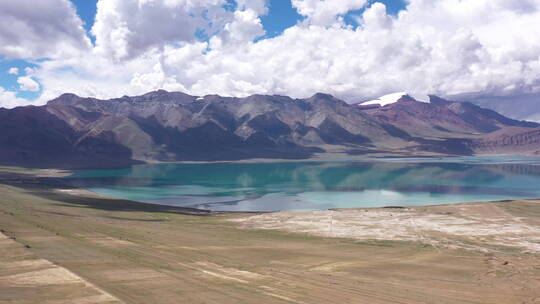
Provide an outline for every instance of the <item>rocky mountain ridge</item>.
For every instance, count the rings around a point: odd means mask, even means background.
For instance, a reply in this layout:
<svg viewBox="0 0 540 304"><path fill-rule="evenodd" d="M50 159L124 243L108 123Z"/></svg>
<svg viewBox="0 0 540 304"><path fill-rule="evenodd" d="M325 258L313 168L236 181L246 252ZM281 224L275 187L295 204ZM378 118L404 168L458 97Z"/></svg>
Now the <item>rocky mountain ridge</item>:
<svg viewBox="0 0 540 304"><path fill-rule="evenodd" d="M103 100L81 97L71 94L64 94L41 107L21 107L10 110L0 109L0 163L33 166L76 167L99 167L122 166L139 162L153 162L238 160L260 158L299 159L318 157L327 158L369 156L455 155L510 153L533 154L540 152L540 125L511 119L469 103L454 102L431 96L429 102L420 102L407 95L386 106L349 104L328 94L318 93L309 98L299 99L274 95L254 95L244 98L222 97L214 94L200 97L177 92L159 90L139 96Z"/></svg>

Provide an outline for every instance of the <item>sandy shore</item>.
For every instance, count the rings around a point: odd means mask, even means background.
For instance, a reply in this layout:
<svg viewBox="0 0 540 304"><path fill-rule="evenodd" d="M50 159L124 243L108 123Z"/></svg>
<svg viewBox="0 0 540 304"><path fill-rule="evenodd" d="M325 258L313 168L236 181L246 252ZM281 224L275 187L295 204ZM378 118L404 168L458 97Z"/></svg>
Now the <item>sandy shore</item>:
<svg viewBox="0 0 540 304"><path fill-rule="evenodd" d="M540 269L539 238L540 202L536 200L393 209L356 209L310 212L287 212L263 214L228 214L153 205L103 197L75 189L60 189L44 184L32 174L17 173L0 176L0 303L263 303L540 303Z"/></svg>

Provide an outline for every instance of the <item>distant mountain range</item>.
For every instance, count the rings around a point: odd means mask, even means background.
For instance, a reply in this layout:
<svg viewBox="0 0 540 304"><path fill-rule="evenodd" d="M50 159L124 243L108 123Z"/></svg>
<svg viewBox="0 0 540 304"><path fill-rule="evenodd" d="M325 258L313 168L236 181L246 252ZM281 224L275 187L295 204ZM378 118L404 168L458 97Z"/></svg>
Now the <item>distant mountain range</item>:
<svg viewBox="0 0 540 304"><path fill-rule="evenodd" d="M235 98L212 95L201 97L159 90L141 96L102 100L65 94L40 107L29 106L12 109L0 109L0 163L11 165L76 168L124 166L141 162L203 161L238 160L259 158L300 159L315 157L330 158L368 156L418 156L496 154L540 154L540 124L515 120L467 102L453 102L431 95L428 101L418 101L404 93L386 97L382 103L374 101L358 104L349 104L330 95L319 93L307 99L295 99L284 96L254 95L244 98Z"/></svg>
<svg viewBox="0 0 540 304"><path fill-rule="evenodd" d="M460 97L482 107L491 109L509 117L515 119L535 121L536 122L540 122L540 93L526 94L508 97L473 97L475 98Z"/></svg>

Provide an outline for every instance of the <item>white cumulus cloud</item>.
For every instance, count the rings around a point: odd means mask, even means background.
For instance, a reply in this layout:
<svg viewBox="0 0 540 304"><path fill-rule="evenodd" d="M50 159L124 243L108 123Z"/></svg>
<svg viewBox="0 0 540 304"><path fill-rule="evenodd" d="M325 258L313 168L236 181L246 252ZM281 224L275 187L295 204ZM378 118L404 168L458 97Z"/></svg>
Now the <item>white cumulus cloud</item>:
<svg viewBox="0 0 540 304"><path fill-rule="evenodd" d="M299 14L307 17L310 24L327 26L337 22L337 16L344 14L352 10L356 10L364 7L368 0L292 0L292 4L297 10Z"/></svg>
<svg viewBox="0 0 540 304"><path fill-rule="evenodd" d="M27 0L18 0L14 1L0 1L0 54L12 58L29 58L70 56L78 54L82 50L88 50L91 46L90 41L86 35L81 22L71 2L67 0L49 0L45 1Z"/></svg>
<svg viewBox="0 0 540 304"><path fill-rule="evenodd" d="M246 95L254 93L275 93L303 97L318 91L329 92L352 101L399 91L450 95L479 92L494 94L511 94L517 92L536 92L540 90L539 56L540 52L540 13L536 10L522 12L514 6L508 8L503 0L479 0L474 2L451 0L428 1L412 0L407 9L396 16L389 16L383 3L374 3L363 13L360 28L354 29L344 26L321 27L308 24L300 24L289 29L276 38L253 42L237 43L231 48L212 48L208 50L199 43L167 48L162 54L161 67L165 74L175 79L189 92L198 94L215 93L230 95Z"/></svg>
<svg viewBox="0 0 540 304"><path fill-rule="evenodd" d="M19 84L21 92L22 91L29 91L36 92L40 90L40 86L38 82L35 81L35 80L28 76L22 76L24 77L20 77L17 79L17 83Z"/></svg>
<svg viewBox="0 0 540 304"><path fill-rule="evenodd" d="M19 69L16 67L10 67L12 68L8 69L8 74L13 75L18 75L19 73Z"/></svg>
<svg viewBox="0 0 540 304"><path fill-rule="evenodd" d="M25 99L19 98L16 96L16 92L10 91L2 87L0 87L0 108L12 108L20 106L24 106L32 104L31 102Z"/></svg>
<svg viewBox="0 0 540 304"><path fill-rule="evenodd" d="M250 9L254 11L259 15L264 15L269 12L268 11L268 4L267 0L236 0L239 10L248 10Z"/></svg>
<svg viewBox="0 0 540 304"><path fill-rule="evenodd" d="M174 43L181 44L187 42L192 42L196 40L196 34L200 31L212 32L215 28L219 28L230 15L223 7L225 0L128 0L100 0L97 4L97 16L91 32L96 36L96 51L103 55L117 60L130 59L142 54L154 47L161 47L168 43Z"/></svg>
<svg viewBox="0 0 540 304"><path fill-rule="evenodd" d="M245 10L237 10L234 14L234 19L225 25L222 32L211 39L211 48L219 48L226 44L230 45L235 48L251 42L256 38L265 34L265 32L260 20L259 15L253 9L249 9Z"/></svg>

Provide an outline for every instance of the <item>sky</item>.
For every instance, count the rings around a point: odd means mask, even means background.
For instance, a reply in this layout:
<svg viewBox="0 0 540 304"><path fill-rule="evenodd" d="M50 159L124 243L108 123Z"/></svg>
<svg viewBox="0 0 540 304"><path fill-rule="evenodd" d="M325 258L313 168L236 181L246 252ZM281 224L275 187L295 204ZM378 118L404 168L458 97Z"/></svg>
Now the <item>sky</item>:
<svg viewBox="0 0 540 304"><path fill-rule="evenodd" d="M318 92L330 93L349 102L369 100L390 93L403 91L421 95L505 97L540 93L540 0L227 0L18 0L0 2L0 107L10 108L29 104L41 105L67 91L86 97L107 98L141 94L158 89L181 91L194 95L218 94L226 96L247 96L253 94L276 94L302 98Z"/></svg>

